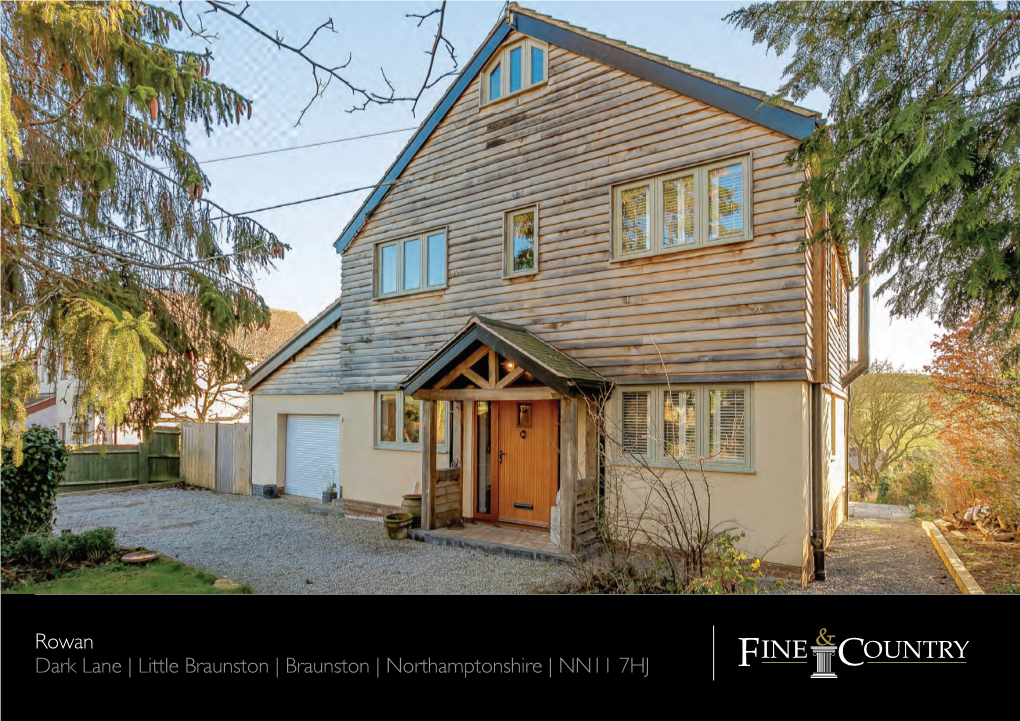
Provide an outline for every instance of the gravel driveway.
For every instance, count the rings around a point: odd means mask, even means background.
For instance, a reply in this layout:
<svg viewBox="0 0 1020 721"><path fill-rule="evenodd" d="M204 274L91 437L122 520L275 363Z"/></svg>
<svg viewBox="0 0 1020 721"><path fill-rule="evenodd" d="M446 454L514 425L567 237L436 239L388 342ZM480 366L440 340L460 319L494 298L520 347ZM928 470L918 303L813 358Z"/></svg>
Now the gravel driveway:
<svg viewBox="0 0 1020 721"><path fill-rule="evenodd" d="M564 569L540 562L499 557L464 549L435 546L409 540L389 541L380 522L309 514L300 502L285 500L268 501L252 497L217 494L203 490L153 489L58 498L57 527L81 530L99 526L115 526L122 544L150 548L219 576L249 585L259 593L319 594L340 593L482 593L515 594L539 591L566 578Z"/></svg>
<svg viewBox="0 0 1020 721"><path fill-rule="evenodd" d="M813 582L800 593L811 594L957 594L959 591L929 540L916 521L896 520L885 518L850 518L842 523L836 531L826 555L827 581Z"/></svg>

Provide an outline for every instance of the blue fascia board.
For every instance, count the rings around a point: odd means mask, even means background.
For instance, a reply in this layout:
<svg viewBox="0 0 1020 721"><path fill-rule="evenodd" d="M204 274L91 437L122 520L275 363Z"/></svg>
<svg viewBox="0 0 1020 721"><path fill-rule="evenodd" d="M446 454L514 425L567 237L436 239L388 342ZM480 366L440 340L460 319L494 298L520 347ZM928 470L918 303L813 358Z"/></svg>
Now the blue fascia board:
<svg viewBox="0 0 1020 721"><path fill-rule="evenodd" d="M243 386L244 390L249 392L269 377L278 369L341 319L341 307L339 301L335 308L324 315L318 320L302 329L293 339L278 349L268 358L256 367Z"/></svg>
<svg viewBox="0 0 1020 721"><path fill-rule="evenodd" d="M334 244L337 253L343 253L356 234L362 227L370 214L377 208L392 186L387 184L397 180L414 157L484 65L489 60L512 29L509 25L502 20L497 28L450 88L446 94L422 125L377 187L362 206L343 233Z"/></svg>
<svg viewBox="0 0 1020 721"><path fill-rule="evenodd" d="M516 29L527 35L565 49L695 99L799 140L815 131L816 120L777 106L763 105L761 101L746 94L709 81L626 50L523 14L515 13Z"/></svg>

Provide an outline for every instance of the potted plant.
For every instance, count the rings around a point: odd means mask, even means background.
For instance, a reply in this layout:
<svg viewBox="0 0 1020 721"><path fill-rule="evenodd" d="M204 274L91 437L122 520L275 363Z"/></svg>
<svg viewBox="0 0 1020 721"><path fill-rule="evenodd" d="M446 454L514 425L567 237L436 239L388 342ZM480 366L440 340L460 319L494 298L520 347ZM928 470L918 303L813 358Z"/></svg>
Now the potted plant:
<svg viewBox="0 0 1020 721"><path fill-rule="evenodd" d="M412 524L413 529L421 526L422 496L419 492L402 496L401 510L406 513L411 515L413 519Z"/></svg>
<svg viewBox="0 0 1020 721"><path fill-rule="evenodd" d="M383 520L388 537L393 540L399 540L406 539L408 535L408 531L414 518L408 513L396 513L385 516Z"/></svg>
<svg viewBox="0 0 1020 721"><path fill-rule="evenodd" d="M322 492L322 504L330 504L333 500L337 498L337 487L334 469L331 469L322 475L327 483L325 488Z"/></svg>

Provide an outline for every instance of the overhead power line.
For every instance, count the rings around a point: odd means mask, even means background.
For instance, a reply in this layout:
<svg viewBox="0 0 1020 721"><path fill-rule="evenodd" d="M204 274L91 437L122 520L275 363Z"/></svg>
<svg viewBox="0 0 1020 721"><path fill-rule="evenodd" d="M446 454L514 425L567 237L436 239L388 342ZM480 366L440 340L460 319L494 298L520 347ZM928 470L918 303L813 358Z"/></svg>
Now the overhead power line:
<svg viewBox="0 0 1020 721"><path fill-rule="evenodd" d="M244 216L266 211L297 205L331 198L343 195L367 190L371 190L384 185L395 185L402 181L388 181L388 182L339 191L332 193L288 202L270 206L210 218L210 220L218 220L233 217Z"/></svg>
<svg viewBox="0 0 1020 721"><path fill-rule="evenodd" d="M417 129L417 127L406 128L348 137L315 143L244 154L219 158L197 161L202 164L206 164L272 154L316 147L387 135L392 134L412 131Z"/></svg>

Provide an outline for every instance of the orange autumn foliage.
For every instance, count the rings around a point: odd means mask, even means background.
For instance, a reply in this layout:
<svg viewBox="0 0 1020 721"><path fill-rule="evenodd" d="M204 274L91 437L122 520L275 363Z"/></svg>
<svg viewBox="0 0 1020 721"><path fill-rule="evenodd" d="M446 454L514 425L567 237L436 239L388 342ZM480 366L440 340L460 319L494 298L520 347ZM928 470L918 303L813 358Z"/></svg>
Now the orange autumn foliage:
<svg viewBox="0 0 1020 721"><path fill-rule="evenodd" d="M1005 338L996 342L970 337L977 320L972 318L958 329L946 334L932 344L935 355L933 364L925 369L931 378L930 407L942 426L938 437L943 450L936 490L944 507L949 511L962 511L977 503L992 504L1003 522L1013 527L1020 523L1020 368L1005 369L1002 361L1016 339Z"/></svg>

